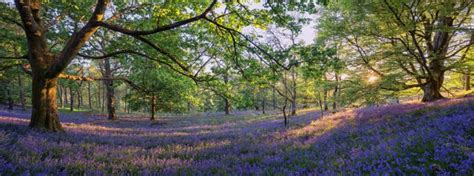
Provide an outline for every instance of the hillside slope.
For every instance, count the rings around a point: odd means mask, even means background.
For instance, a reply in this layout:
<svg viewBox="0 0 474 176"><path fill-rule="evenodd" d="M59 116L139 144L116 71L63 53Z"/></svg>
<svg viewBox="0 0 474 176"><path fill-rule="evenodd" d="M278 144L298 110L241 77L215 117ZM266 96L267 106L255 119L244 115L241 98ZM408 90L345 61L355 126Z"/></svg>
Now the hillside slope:
<svg viewBox="0 0 474 176"><path fill-rule="evenodd" d="M362 174L368 173L415 174L454 173L462 175L472 175L474 171L474 97L458 99L448 99L430 103L409 103L348 110L319 118L317 112L302 113L290 119L291 126L287 128L283 127L281 116L266 116L256 115L194 118L190 117L161 118L162 124L151 123L145 118L123 118L119 121L111 122L94 117L63 116L67 133L49 133L28 130L28 115L15 112L0 111L0 172L5 174L40 173L99 174L103 173L160 174L228 174L232 175L247 174L318 174L333 175L337 173L347 173Z"/></svg>

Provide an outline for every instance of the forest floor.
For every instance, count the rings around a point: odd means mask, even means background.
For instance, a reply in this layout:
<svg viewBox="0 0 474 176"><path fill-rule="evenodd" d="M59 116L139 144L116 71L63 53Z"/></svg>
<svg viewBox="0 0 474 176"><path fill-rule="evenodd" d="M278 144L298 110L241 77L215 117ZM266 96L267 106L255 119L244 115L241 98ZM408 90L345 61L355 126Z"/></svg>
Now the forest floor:
<svg viewBox="0 0 474 176"><path fill-rule="evenodd" d="M460 175L474 175L474 97L446 99L431 103L406 103L350 109L320 117L318 111L302 111L296 116L290 118L290 125L285 128L280 114L266 115L249 112L229 116L213 115L170 117L165 116L154 122L149 121L148 117L132 116L120 116L118 121L108 121L102 116L96 116L85 113L69 113L60 115L66 133L52 133L32 130L27 127L29 116L28 112L0 110L0 175L34 174L47 173L55 175L64 174L85 174L89 175L116 174L149 175L161 174L196 175L237 175L260 174L302 175L313 174L334 175L338 173L352 173L357 175L368 173L411 174L429 174L452 173Z"/></svg>

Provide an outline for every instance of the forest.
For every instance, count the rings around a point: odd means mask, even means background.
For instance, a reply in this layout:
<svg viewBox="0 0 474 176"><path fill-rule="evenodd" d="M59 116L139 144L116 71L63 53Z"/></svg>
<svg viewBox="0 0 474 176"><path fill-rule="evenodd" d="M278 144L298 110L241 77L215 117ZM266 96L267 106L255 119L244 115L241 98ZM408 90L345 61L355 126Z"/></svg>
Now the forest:
<svg viewBox="0 0 474 176"><path fill-rule="evenodd" d="M154 1L142 0L119 1L105 0L65 1L30 0L0 0L0 175L474 175L474 94L472 78L474 72L474 21L473 2L469 0L426 1L418 0L376 0L368 1L332 0L270 1L228 0L158 0Z"/></svg>

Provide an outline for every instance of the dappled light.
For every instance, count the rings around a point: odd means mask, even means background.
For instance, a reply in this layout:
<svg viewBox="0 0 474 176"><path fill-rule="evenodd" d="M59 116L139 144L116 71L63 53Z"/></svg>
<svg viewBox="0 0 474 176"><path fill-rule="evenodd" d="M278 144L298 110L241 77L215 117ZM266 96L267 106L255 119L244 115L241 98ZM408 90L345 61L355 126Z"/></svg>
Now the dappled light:
<svg viewBox="0 0 474 176"><path fill-rule="evenodd" d="M266 175L474 175L474 93L472 77L474 73L473 0L444 1L419 1L374 0L369 2L355 1L238 1L216 0L194 1L121 1L105 0L83 1L54 1L0 0L0 175Z"/></svg>

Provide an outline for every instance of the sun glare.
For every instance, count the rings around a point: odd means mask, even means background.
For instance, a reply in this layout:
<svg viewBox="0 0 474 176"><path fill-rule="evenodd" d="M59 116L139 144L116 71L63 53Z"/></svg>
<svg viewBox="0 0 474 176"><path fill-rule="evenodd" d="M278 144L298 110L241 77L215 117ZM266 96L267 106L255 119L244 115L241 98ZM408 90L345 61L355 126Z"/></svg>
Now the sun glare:
<svg viewBox="0 0 474 176"><path fill-rule="evenodd" d="M371 84L372 84L378 81L379 77L374 75L370 75L367 80L368 83Z"/></svg>

